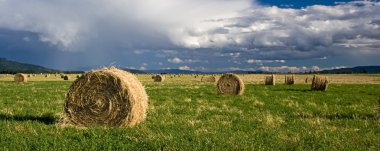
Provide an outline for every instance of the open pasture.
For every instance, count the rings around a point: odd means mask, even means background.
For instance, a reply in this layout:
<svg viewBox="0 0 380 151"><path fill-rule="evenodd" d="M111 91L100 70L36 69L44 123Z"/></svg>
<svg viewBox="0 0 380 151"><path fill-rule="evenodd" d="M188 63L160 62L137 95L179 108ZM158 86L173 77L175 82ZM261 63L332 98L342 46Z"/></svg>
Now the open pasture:
<svg viewBox="0 0 380 151"><path fill-rule="evenodd" d="M144 85L149 97L148 115L146 121L132 128L105 128L99 127L91 128L69 127L62 127L58 124L60 119L64 116L64 105L65 96L71 83L76 79L76 75L69 75L71 80L65 81L58 75L51 74L47 77L40 73L33 77L29 77L27 83L19 83L13 82L13 75L0 75L0 146L0 150L146 150L265 150L275 150L279 149L296 150L380 150L380 120L377 111L377 101L380 94L380 75L327 75L331 81L328 90L324 92L310 91L310 82L305 85L305 78L313 75L295 75L295 85L284 85L285 75L281 74L276 75L276 86L264 86L264 80L265 74L253 75L239 75L245 83L245 92L242 96L217 95L215 83L209 82L201 82L202 75L166 75L165 82L153 82L150 75L136 75ZM217 79L221 76L216 74Z"/></svg>

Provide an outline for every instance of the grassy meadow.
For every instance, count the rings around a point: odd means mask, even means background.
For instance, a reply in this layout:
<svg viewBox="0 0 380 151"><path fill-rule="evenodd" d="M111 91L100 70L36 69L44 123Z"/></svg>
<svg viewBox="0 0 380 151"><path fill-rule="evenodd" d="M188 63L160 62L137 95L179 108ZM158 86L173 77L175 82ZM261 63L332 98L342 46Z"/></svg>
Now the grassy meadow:
<svg viewBox="0 0 380 151"><path fill-rule="evenodd" d="M245 94L240 96L216 95L215 83L208 83L200 82L201 76L188 75L176 76L166 76L166 81L159 83L152 82L149 75L138 75L146 89L149 96L149 107L147 120L134 128L105 128L99 127L91 128L61 127L57 124L64 115L63 105L66 93L76 75L71 75L70 81L64 81L57 76L51 75L47 78L42 75L30 78L28 83L20 84L12 81L13 75L0 75L0 150L380 150L380 119L376 110L378 98L380 94L380 75L356 75L327 75L332 81L327 92L310 91L310 84L305 84L305 78L313 75L296 75L296 85L284 85L284 75L277 75L277 86L264 86L263 81L265 75L240 75L246 84Z"/></svg>

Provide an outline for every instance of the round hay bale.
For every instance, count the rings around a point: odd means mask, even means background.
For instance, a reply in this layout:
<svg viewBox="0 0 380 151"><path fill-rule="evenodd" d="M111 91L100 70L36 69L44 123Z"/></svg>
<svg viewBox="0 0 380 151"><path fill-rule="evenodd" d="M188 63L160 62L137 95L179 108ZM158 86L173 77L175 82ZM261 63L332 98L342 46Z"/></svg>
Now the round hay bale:
<svg viewBox="0 0 380 151"><path fill-rule="evenodd" d="M49 76L49 74L46 74L45 77L48 78Z"/></svg>
<svg viewBox="0 0 380 151"><path fill-rule="evenodd" d="M295 79L294 75L290 76L285 75L285 84L290 85L294 85L295 83Z"/></svg>
<svg viewBox="0 0 380 151"><path fill-rule="evenodd" d="M156 74L158 75L155 75L152 77L155 83L156 82L163 82L165 79L166 78L162 75Z"/></svg>
<svg viewBox="0 0 380 151"><path fill-rule="evenodd" d="M275 75L273 74L270 76L266 76L265 79L265 85L275 85Z"/></svg>
<svg viewBox="0 0 380 151"><path fill-rule="evenodd" d="M64 80L69 80L70 79L69 76L65 75L63 77Z"/></svg>
<svg viewBox="0 0 380 151"><path fill-rule="evenodd" d="M27 76L23 74L19 73L17 73L16 75L15 73L14 80L16 82L22 82L26 83L27 81Z"/></svg>
<svg viewBox="0 0 380 151"><path fill-rule="evenodd" d="M203 76L201 79L202 82L216 82L216 80L215 76Z"/></svg>
<svg viewBox="0 0 380 151"><path fill-rule="evenodd" d="M131 127L145 120L148 107L148 97L143 86L135 76L125 71L113 67L92 71L87 73L75 81L71 86L66 96L65 109L67 117L65 121L67 121L77 125L86 126L122 126Z"/></svg>
<svg viewBox="0 0 380 151"><path fill-rule="evenodd" d="M217 93L220 94L240 95L241 95L244 93L244 89L245 89L244 83L236 74L228 73L221 76L217 83Z"/></svg>
<svg viewBox="0 0 380 151"><path fill-rule="evenodd" d="M329 81L327 77L325 76L318 76L314 75L314 77L312 79L312 84L311 89L317 91L325 91L327 90Z"/></svg>

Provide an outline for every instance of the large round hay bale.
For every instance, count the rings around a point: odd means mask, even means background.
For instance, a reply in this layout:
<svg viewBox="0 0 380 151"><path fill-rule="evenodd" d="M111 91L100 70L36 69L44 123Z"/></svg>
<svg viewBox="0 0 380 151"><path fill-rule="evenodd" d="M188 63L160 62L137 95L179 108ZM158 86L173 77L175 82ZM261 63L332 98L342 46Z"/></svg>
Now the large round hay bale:
<svg viewBox="0 0 380 151"><path fill-rule="evenodd" d="M15 74L14 79L15 82L25 82L23 83L27 82L27 76L23 74L20 73L16 73L18 74Z"/></svg>
<svg viewBox="0 0 380 151"><path fill-rule="evenodd" d="M273 74L270 76L266 76L265 79L265 85L275 85L275 75Z"/></svg>
<svg viewBox="0 0 380 151"><path fill-rule="evenodd" d="M66 96L65 111L67 116L66 120L74 124L85 126L122 126L131 127L145 120L148 107L148 97L143 86L135 76L125 71L113 67L92 71L87 73L75 81L71 86Z"/></svg>
<svg viewBox="0 0 380 151"><path fill-rule="evenodd" d="M155 82L163 82L165 79L166 78L162 75L157 74L157 75L152 76L152 78L154 81Z"/></svg>
<svg viewBox="0 0 380 151"><path fill-rule="evenodd" d="M329 81L327 77L325 76L318 76L314 75L314 77L312 79L312 84L311 89L317 91L325 91L327 90Z"/></svg>
<svg viewBox="0 0 380 151"><path fill-rule="evenodd" d="M217 93L220 94L226 94L237 95L241 95L244 93L244 89L245 89L244 83L236 74L228 73L221 76L217 83Z"/></svg>
<svg viewBox="0 0 380 151"><path fill-rule="evenodd" d="M70 79L68 75L64 75L63 78L65 80L69 80Z"/></svg>
<svg viewBox="0 0 380 151"><path fill-rule="evenodd" d="M289 76L285 75L285 84L290 85L294 85L295 83L295 79L294 75Z"/></svg>
<svg viewBox="0 0 380 151"><path fill-rule="evenodd" d="M216 82L216 80L215 76L203 76L201 79L202 82Z"/></svg>

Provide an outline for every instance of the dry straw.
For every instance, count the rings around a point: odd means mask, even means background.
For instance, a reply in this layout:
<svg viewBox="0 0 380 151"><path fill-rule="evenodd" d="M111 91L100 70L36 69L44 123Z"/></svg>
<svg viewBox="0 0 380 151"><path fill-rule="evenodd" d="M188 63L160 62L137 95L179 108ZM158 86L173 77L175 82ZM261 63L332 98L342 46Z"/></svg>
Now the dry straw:
<svg viewBox="0 0 380 151"><path fill-rule="evenodd" d="M294 75L289 76L285 75L285 84L290 85L294 85L295 83L295 79Z"/></svg>
<svg viewBox="0 0 380 151"><path fill-rule="evenodd" d="M27 76L23 74L19 73L17 73L16 75L15 73L14 80L16 82L22 82L26 83L27 81Z"/></svg>
<svg viewBox="0 0 380 151"><path fill-rule="evenodd" d="M329 81L327 77L325 76L318 76L314 75L312 79L312 84L311 89L317 91L325 91L327 90Z"/></svg>
<svg viewBox="0 0 380 151"><path fill-rule="evenodd" d="M66 118L64 120L64 124L68 123L86 127L93 126L102 126L109 127L120 126L131 127L145 120L148 107L148 97L143 86L135 76L125 71L120 70L113 67L92 71L87 73L75 81L71 86L67 94L65 105Z"/></svg>
<svg viewBox="0 0 380 151"><path fill-rule="evenodd" d="M215 76L203 76L201 79L202 82L216 82L216 80Z"/></svg>
<svg viewBox="0 0 380 151"><path fill-rule="evenodd" d="M220 94L240 95L241 95L244 93L244 89L245 89L244 83L236 74L228 73L221 76L217 83L217 93Z"/></svg>
<svg viewBox="0 0 380 151"><path fill-rule="evenodd" d="M156 74L158 75L153 75L152 78L154 81L155 82L163 82L165 79L166 78L162 75Z"/></svg>
<svg viewBox="0 0 380 151"><path fill-rule="evenodd" d="M275 85L275 75L273 74L270 76L266 76L265 79L265 85Z"/></svg>

